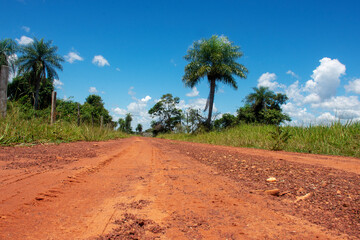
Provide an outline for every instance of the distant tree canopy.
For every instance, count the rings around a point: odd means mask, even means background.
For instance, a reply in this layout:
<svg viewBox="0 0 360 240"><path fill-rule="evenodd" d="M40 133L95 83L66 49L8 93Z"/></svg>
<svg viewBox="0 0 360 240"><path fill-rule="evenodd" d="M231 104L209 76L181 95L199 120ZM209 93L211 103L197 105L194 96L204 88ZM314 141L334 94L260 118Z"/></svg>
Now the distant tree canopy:
<svg viewBox="0 0 360 240"><path fill-rule="evenodd" d="M133 121L131 113L127 113L124 119L122 118L121 117L118 121L119 126L118 130L122 131L123 132L130 133L128 134L132 133L132 129L131 125L132 119Z"/></svg>
<svg viewBox="0 0 360 240"><path fill-rule="evenodd" d="M221 118L214 121L214 128L218 130L223 129L230 127L231 127L237 124L237 120L236 116L233 115L229 113L224 113Z"/></svg>
<svg viewBox="0 0 360 240"><path fill-rule="evenodd" d="M176 125L180 123L181 123L182 114L182 110L177 108L178 103L179 105L180 99L177 97L173 97L172 94L166 94L162 96L162 97L148 112L152 117L153 118L157 118L156 120L151 123L153 124L151 124L153 128L155 133L160 132L166 132L173 131Z"/></svg>
<svg viewBox="0 0 360 240"><path fill-rule="evenodd" d="M271 124L278 125L283 122L287 121L291 121L291 118L286 114L282 112L281 105L285 104L288 98L285 94L278 93L276 94L268 88L262 86L258 88L253 88L254 92L246 96L245 101L245 106L238 109L237 112L238 121L248 123L252 123Z"/></svg>
<svg viewBox="0 0 360 240"><path fill-rule="evenodd" d="M136 132L138 133L142 133L143 129L143 128L142 124L139 123L136 128Z"/></svg>
<svg viewBox="0 0 360 240"><path fill-rule="evenodd" d="M95 125L100 125L101 119L101 115L103 118L103 124L107 124L112 122L112 118L109 113L107 109L105 109L104 104L100 96L94 94L87 96L85 103L82 105L81 110L82 121L88 123Z"/></svg>

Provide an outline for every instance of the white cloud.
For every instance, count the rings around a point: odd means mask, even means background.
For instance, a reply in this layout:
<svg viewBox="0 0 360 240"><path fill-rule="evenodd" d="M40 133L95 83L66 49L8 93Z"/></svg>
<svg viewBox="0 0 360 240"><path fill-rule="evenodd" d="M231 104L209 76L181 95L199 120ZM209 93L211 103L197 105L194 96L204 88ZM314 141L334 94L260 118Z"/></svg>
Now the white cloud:
<svg viewBox="0 0 360 240"><path fill-rule="evenodd" d="M58 89L62 89L62 87L64 84L64 83L57 79L54 79L53 83L54 87Z"/></svg>
<svg viewBox="0 0 360 240"><path fill-rule="evenodd" d="M30 32L30 28L26 26L22 26L22 30L23 30L28 33Z"/></svg>
<svg viewBox="0 0 360 240"><path fill-rule="evenodd" d="M121 115L126 115L127 113L128 112L124 109L118 107L114 109L113 108L113 112L116 114Z"/></svg>
<svg viewBox="0 0 360 240"><path fill-rule="evenodd" d="M16 38L15 40L17 41L19 45L26 45L32 43L34 40L31 38L24 36L23 35L20 39Z"/></svg>
<svg viewBox="0 0 360 240"><path fill-rule="evenodd" d="M349 81L348 85L345 85L345 90L348 92L353 92L357 94L360 94L360 79L356 79L353 81Z"/></svg>
<svg viewBox="0 0 360 240"><path fill-rule="evenodd" d="M258 80L258 84L257 87L262 87L260 86L267 87L273 91L277 88L280 87L279 83L278 83L275 81L277 77L275 73L271 73L267 72L265 73L263 73Z"/></svg>
<svg viewBox="0 0 360 240"><path fill-rule="evenodd" d="M306 123L310 123L314 121L315 117L312 113L309 113L307 108L305 107L300 107L295 104L291 102L290 102L283 105L282 106L283 111L290 116L295 124L297 123L302 124Z"/></svg>
<svg viewBox="0 0 360 240"><path fill-rule="evenodd" d="M94 56L94 57L92 61L92 63L100 67L104 67L105 65L110 66L109 62L101 55L98 55Z"/></svg>
<svg viewBox="0 0 360 240"><path fill-rule="evenodd" d="M186 96L190 97L194 97L199 95L199 92L196 87L193 87L191 92L187 93Z"/></svg>
<svg viewBox="0 0 360 240"><path fill-rule="evenodd" d="M326 57L320 60L320 64L313 72L311 76L312 79L306 82L305 91L310 93L309 97L307 98L307 102L311 103L311 101L322 101L326 99L330 98L336 95L336 90L340 84L340 77L345 74L346 67L336 59L331 59Z"/></svg>
<svg viewBox="0 0 360 240"><path fill-rule="evenodd" d="M194 109L198 109L202 111L204 110L207 102L207 99L205 98L198 98L196 99L191 99L187 105L184 100L180 100L178 107L184 110L190 108ZM213 113L218 111L214 102L213 109Z"/></svg>
<svg viewBox="0 0 360 240"><path fill-rule="evenodd" d="M121 69L117 67L116 70L117 71L119 71L120 73Z"/></svg>
<svg viewBox="0 0 360 240"><path fill-rule="evenodd" d="M66 61L70 63L73 63L75 61L83 61L84 59L78 54L74 52L69 52L68 55L66 55L64 56Z"/></svg>
<svg viewBox="0 0 360 240"><path fill-rule="evenodd" d="M93 93L92 94L99 92L98 91L96 88L97 87L90 87L89 89L89 93Z"/></svg>
<svg viewBox="0 0 360 240"><path fill-rule="evenodd" d="M359 109L360 109L360 102L357 96L352 96L348 97L344 96L336 96L338 97L333 97L325 101L320 103L312 104L313 107L319 107L329 109L341 109L339 108L351 109L355 107Z"/></svg>
<svg viewBox="0 0 360 240"><path fill-rule="evenodd" d="M289 70L285 73L288 74L296 78L298 78L298 77L293 71Z"/></svg>
<svg viewBox="0 0 360 240"><path fill-rule="evenodd" d="M151 98L150 96L146 96L146 97L141 99L142 102L147 102L152 99Z"/></svg>
<svg viewBox="0 0 360 240"><path fill-rule="evenodd" d="M326 112L317 117L317 123L324 124L328 123L332 123L338 119L335 116L328 112Z"/></svg>

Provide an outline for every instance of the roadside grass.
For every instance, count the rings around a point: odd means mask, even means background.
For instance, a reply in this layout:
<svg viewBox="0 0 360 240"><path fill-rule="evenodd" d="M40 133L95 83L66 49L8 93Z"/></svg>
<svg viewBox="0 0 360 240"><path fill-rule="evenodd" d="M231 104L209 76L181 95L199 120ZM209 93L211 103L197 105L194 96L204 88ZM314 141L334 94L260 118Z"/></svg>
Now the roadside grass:
<svg viewBox="0 0 360 240"><path fill-rule="evenodd" d="M321 154L360 157L360 122L350 122L343 124L336 122L328 125L306 126L285 126L278 129L276 126L243 124L223 131L213 131L208 133L190 134L178 133L180 134L162 134L157 137L168 139L212 144L239 147L255 148L273 150L283 150L293 152L297 152Z"/></svg>
<svg viewBox="0 0 360 240"><path fill-rule="evenodd" d="M111 129L107 127L90 126L85 124L79 126L75 123L60 120L50 126L50 117L32 117L24 116L19 106L15 105L10 106L10 107L6 118L0 118L0 145L9 146L9 145L24 144L55 143L79 141L99 141L113 139L124 138L128 136L122 132Z"/></svg>

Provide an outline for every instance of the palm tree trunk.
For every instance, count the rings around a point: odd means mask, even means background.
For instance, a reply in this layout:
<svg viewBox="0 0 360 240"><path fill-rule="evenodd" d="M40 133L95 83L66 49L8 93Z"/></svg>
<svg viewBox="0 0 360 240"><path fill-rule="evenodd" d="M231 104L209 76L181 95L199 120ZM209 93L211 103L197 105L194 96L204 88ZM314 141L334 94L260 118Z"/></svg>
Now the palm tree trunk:
<svg viewBox="0 0 360 240"><path fill-rule="evenodd" d="M39 93L40 85L40 81L37 81L36 85L35 89L36 88L35 92L35 96L34 109L37 110L38 110L39 100Z"/></svg>
<svg viewBox="0 0 360 240"><path fill-rule="evenodd" d="M206 126L207 126L209 130L211 126L211 119L212 115L213 107L215 92L215 88L216 84L215 83L215 79L210 79L210 86L209 103L209 107L208 118L206 122Z"/></svg>

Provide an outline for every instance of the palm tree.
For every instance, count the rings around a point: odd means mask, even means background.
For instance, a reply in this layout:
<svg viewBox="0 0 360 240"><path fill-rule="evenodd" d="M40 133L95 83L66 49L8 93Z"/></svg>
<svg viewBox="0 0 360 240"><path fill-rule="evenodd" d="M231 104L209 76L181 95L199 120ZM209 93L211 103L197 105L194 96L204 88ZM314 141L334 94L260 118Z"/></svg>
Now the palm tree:
<svg viewBox="0 0 360 240"><path fill-rule="evenodd" d="M270 107L271 101L272 98L273 100L276 96L273 91L269 90L269 88L267 87L261 86L258 88L253 88L254 92L248 95L247 95L245 100L247 104L251 105L254 110L256 117L260 112L260 111L264 109L265 110Z"/></svg>
<svg viewBox="0 0 360 240"><path fill-rule="evenodd" d="M17 50L17 44L11 39L3 39L5 40L0 40L0 66L3 65L7 66L11 65L11 61L10 56L16 52Z"/></svg>
<svg viewBox="0 0 360 240"><path fill-rule="evenodd" d="M185 84L185 86L193 88L195 86L206 76L210 85L210 91L206 108L205 109L209 108L208 117L206 121L207 127L210 127L215 93L218 81L231 86L236 90L238 86L234 76L237 76L241 78L247 78L248 69L235 61L244 54L240 51L240 47L234 45L224 36L213 35L210 39L204 39L194 42L192 46L188 49L187 54L184 58L190 62L185 68L185 73L182 80Z"/></svg>
<svg viewBox="0 0 360 240"><path fill-rule="evenodd" d="M21 48L21 52L24 54L18 59L19 68L19 72L31 72L32 78L32 84L35 89L35 95L34 108L38 109L39 94L39 90L41 81L45 81L50 78L51 82L55 77L58 78L58 73L57 75L56 69L63 70L61 63L65 60L61 56L56 53L58 49L56 46L52 46L52 41L45 42L44 39L39 40L35 38L33 42Z"/></svg>

